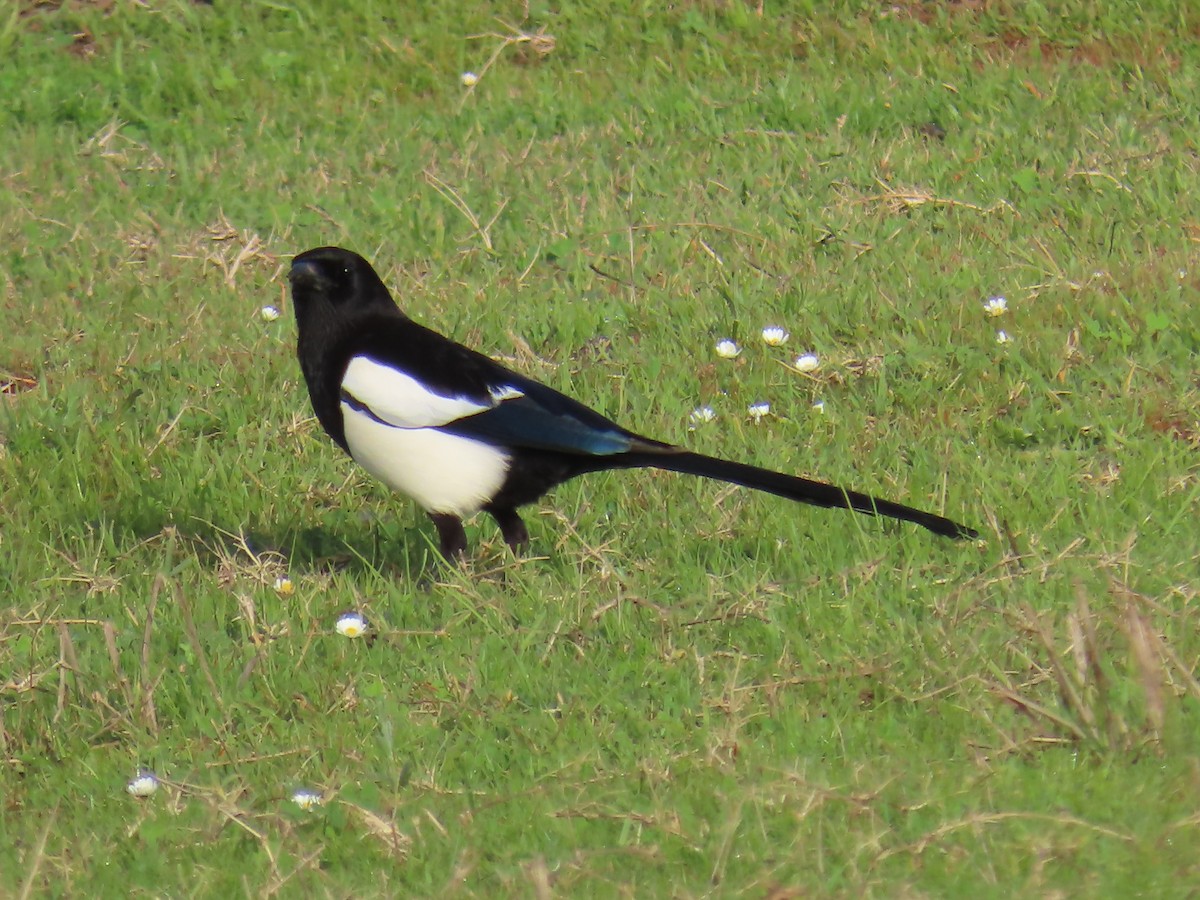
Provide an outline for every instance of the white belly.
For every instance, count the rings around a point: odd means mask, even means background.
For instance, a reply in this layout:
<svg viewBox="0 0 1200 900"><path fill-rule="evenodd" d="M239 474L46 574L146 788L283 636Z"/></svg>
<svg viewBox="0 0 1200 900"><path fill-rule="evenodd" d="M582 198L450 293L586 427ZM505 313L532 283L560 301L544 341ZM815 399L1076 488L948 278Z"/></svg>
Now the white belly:
<svg viewBox="0 0 1200 900"><path fill-rule="evenodd" d="M500 489L508 472L510 457L500 449L480 442L426 428L397 428L383 424L342 402L341 407L347 444L355 461L388 486L413 498L427 511L466 517L476 512Z"/></svg>

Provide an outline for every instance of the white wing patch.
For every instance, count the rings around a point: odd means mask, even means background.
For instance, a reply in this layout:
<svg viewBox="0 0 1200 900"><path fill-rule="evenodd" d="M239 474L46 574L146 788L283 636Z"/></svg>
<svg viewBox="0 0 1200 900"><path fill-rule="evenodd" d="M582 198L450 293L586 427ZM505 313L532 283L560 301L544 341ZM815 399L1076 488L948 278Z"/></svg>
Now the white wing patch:
<svg viewBox="0 0 1200 900"><path fill-rule="evenodd" d="M382 422L397 428L435 428L494 408L502 402L523 396L522 392L511 386L501 385L489 389L491 403L482 403L466 397L444 396L433 392L410 375L364 356L356 356L351 359L342 381L342 389Z"/></svg>
<svg viewBox="0 0 1200 900"><path fill-rule="evenodd" d="M518 389L510 385L492 386L489 390L490 395L497 404L506 400L517 399L524 396L524 393Z"/></svg>

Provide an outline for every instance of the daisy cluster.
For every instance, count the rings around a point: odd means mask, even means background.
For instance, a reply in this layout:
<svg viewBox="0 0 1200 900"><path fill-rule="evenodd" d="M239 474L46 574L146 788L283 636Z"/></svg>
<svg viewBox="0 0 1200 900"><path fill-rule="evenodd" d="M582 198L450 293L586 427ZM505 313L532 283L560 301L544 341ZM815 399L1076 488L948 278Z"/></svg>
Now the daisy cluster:
<svg viewBox="0 0 1200 900"><path fill-rule="evenodd" d="M136 776L126 784L126 790L130 795L140 800L145 800L156 794L160 786L160 780L154 772L146 768L138 769ZM305 812L312 812L324 804L325 798L321 792L307 787L298 787L291 791L289 798L292 804Z"/></svg>
<svg viewBox="0 0 1200 900"><path fill-rule="evenodd" d="M132 796L140 800L145 800L157 793L161 782L153 771L144 768L138 770L137 774L126 786L126 791ZM291 792L290 801L303 812L310 812L321 806L325 799L321 792L307 787L298 787Z"/></svg>
<svg viewBox="0 0 1200 900"><path fill-rule="evenodd" d="M813 350L807 350L794 357L785 367L800 375L813 376L822 368L822 360L819 354ZM789 340L791 336L785 327L773 324L763 327L760 335L762 343L771 348L783 347ZM744 349L734 338L722 337L714 345L715 356L723 360L735 360L743 355ZM987 319L998 319L1008 314L1007 299L1001 295L992 295L982 302L982 312ZM696 407L689 415L690 428L694 430L698 427L715 421L719 416L712 405ZM769 402L760 400L750 404L745 413L751 421L759 422L772 414ZM1010 344L1013 339L1005 329L997 329L994 342L1002 346ZM815 397L810 408L815 413L825 413L825 401Z"/></svg>
<svg viewBox="0 0 1200 900"><path fill-rule="evenodd" d="M1007 314L1008 308L1006 298L1001 295L995 295L986 299L983 304L983 311L986 317L997 319ZM1004 345L1009 344L1012 339L1004 329L998 329L995 338L997 344Z"/></svg>
<svg viewBox="0 0 1200 900"><path fill-rule="evenodd" d="M821 368L821 358L815 351L804 351L785 365L797 374L811 376ZM781 348L789 341L791 336L787 329L779 325L769 324L762 328L760 335L762 343L770 348ZM743 347L732 338L724 337L715 342L714 351L718 359L733 360L743 355ZM716 420L717 414L712 406L706 405L694 409L689 417L691 429ZM746 415L752 422L758 422L772 415L770 403L764 400L759 400L747 406ZM824 401L816 400L812 405L813 412L824 412Z"/></svg>

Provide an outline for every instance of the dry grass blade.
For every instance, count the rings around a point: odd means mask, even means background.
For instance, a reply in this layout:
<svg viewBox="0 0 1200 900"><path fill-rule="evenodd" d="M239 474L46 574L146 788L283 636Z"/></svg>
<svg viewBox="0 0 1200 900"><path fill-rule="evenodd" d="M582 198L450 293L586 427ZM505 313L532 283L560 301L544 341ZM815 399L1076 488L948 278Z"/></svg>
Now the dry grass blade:
<svg viewBox="0 0 1200 900"><path fill-rule="evenodd" d="M34 886L40 866L45 858L45 849L49 834L55 826L59 807L57 805L52 809L33 849L32 858L25 878L17 895L20 900L25 900L34 895Z"/></svg>
<svg viewBox="0 0 1200 900"><path fill-rule="evenodd" d="M1133 602L1127 602L1124 611L1124 630L1129 640L1145 702L1146 714L1150 725L1156 736L1161 734L1165 720L1164 685L1167 680L1165 669L1155 646L1158 640Z"/></svg>
<svg viewBox="0 0 1200 900"><path fill-rule="evenodd" d="M873 202L882 203L895 214L926 205L966 209L976 211L986 215L1005 210L1013 211L1013 207L1007 201L1002 199L987 207L951 198L940 197L928 190L917 188L897 189L882 181L876 181L881 189L881 193L863 198L860 202Z"/></svg>
<svg viewBox="0 0 1200 900"><path fill-rule="evenodd" d="M1075 678L1079 684L1086 683L1090 669L1087 646L1082 623L1083 617L1087 615L1086 598L1081 597L1079 606L1076 611L1068 613L1066 621L1071 653L1075 667L1074 672Z"/></svg>
<svg viewBox="0 0 1200 900"><path fill-rule="evenodd" d="M263 897L270 897L278 895L286 885L290 881L301 872L307 869L319 869L320 859L326 848L323 844L318 844L314 850L297 861L296 865L286 874L275 873L263 892Z"/></svg>
<svg viewBox="0 0 1200 900"><path fill-rule="evenodd" d="M222 585L233 585L240 577L246 577L263 586L273 586L276 578L287 573L287 565L285 557L277 551L255 551L243 532L231 532L201 518L204 524L226 538L233 546L217 541L210 543L206 541L200 542L218 559L218 579Z"/></svg>
<svg viewBox="0 0 1200 900"><path fill-rule="evenodd" d="M1146 631L1147 636L1152 638L1158 651L1170 664L1182 682L1184 690L1196 700L1200 702L1200 682L1195 677L1191 668L1185 664L1173 647L1154 631ZM1128 603L1136 603L1158 612L1163 611L1157 603L1142 594L1132 590L1125 585L1114 581L1112 586L1114 591L1126 597Z"/></svg>
<svg viewBox="0 0 1200 900"><path fill-rule="evenodd" d="M500 23L509 33L501 34L493 32L468 36L472 40L494 40L498 42L488 59L475 75L475 81L467 83L467 88L458 107L460 112L488 71L493 67L505 50L514 47L527 46L532 49L537 58L542 58L553 52L557 44L556 37L546 33L544 26L533 33L525 32L502 21Z"/></svg>
<svg viewBox="0 0 1200 900"><path fill-rule="evenodd" d="M177 605L182 616L185 631L211 692L212 696L224 715L226 712L224 702L212 672L207 661L203 646L197 633L189 602L182 587L178 582L173 582L173 589Z"/></svg>
<svg viewBox="0 0 1200 900"><path fill-rule="evenodd" d="M1023 607L1026 624L1038 638L1049 659L1049 667L1058 687L1061 700L1068 711L1073 713L1081 719L1086 729L1074 729L1080 733L1085 733L1094 739L1099 739L1094 711L1084 698L1083 685L1074 682L1067 667L1055 647L1053 637L1033 608L1026 603Z"/></svg>
<svg viewBox="0 0 1200 900"><path fill-rule="evenodd" d="M156 608L165 580L164 576L160 573L155 576L151 589L150 599L146 614L141 651L141 677L139 687L141 698L140 707L144 724L151 733L157 735L158 727L153 695L158 680L152 677L150 670L150 651Z"/></svg>
<svg viewBox="0 0 1200 900"><path fill-rule="evenodd" d="M1109 684L1104 670L1100 663L1100 649L1095 624L1095 618L1091 611L1087 595L1080 583L1076 582L1077 609L1072 619L1077 625L1081 642L1079 650L1080 661L1083 665L1080 675L1081 682L1089 677L1101 692L1105 692Z"/></svg>
<svg viewBox="0 0 1200 900"><path fill-rule="evenodd" d="M61 673L59 680L55 714L52 720L56 723L60 720L67 706L67 680L69 675L78 695L79 662L67 625L61 621L55 624L59 637L59 662L58 667Z"/></svg>
<svg viewBox="0 0 1200 900"><path fill-rule="evenodd" d="M123 171L159 172L167 168L166 164L162 157L147 146L121 133L127 123L117 119L113 119L88 139L80 149L80 155L96 155Z"/></svg>
<svg viewBox="0 0 1200 900"><path fill-rule="evenodd" d="M480 238L489 253L494 253L494 248L490 235L490 229L508 205L508 199L503 200L493 216L486 224L482 224L479 218L456 190L427 169L424 173L426 181L444 198L449 202L466 218Z"/></svg>
<svg viewBox="0 0 1200 900"><path fill-rule="evenodd" d="M632 823L639 827L659 829L670 835L682 839L690 846L699 851L699 844L693 841L683 830L681 821L677 813L671 812L662 817L636 812L616 812L604 809L597 803L591 803L578 808L564 809L552 813L555 818L570 819L579 819L587 821L611 821Z"/></svg>
<svg viewBox="0 0 1200 900"><path fill-rule="evenodd" d="M1019 710L1027 714L1042 718L1067 732L1077 741L1085 741L1089 734L1069 719L1030 699L1023 696L1013 689L1000 685L993 685L992 690Z"/></svg>
<svg viewBox="0 0 1200 900"><path fill-rule="evenodd" d="M257 233L237 229L222 212L218 212L218 220L211 224L202 232L196 233L189 241L178 248L175 255L179 258L198 259L219 269L228 288L236 288L238 273L250 263L256 264L261 272L275 269L279 258L267 249L267 245Z"/></svg>
<svg viewBox="0 0 1200 900"><path fill-rule="evenodd" d="M156 441L152 447L147 451L146 456L148 461L171 435L186 412L191 408L190 404L184 403L174 417L162 428Z"/></svg>
<svg viewBox="0 0 1200 900"><path fill-rule="evenodd" d="M1031 677L1019 687L1007 679L991 689L1026 715L1045 720L1071 740L1092 742L1098 750L1127 752L1159 740L1167 723L1170 697L1187 695L1200 700L1200 682L1154 625L1154 614L1179 617L1168 605L1135 592L1122 583L1110 579L1110 591L1116 599L1103 617L1097 615L1082 583L1074 582L1075 606L1065 617L1065 628L1069 642L1068 654L1060 653L1045 614L1036 612L1027 602L1020 607L1017 625L1036 640L1039 652L1029 653L1015 646L1031 668ZM1031 698L1029 689L1049 679L1056 685L1059 708ZM1130 695L1126 685L1135 685L1138 691Z"/></svg>
<svg viewBox="0 0 1200 900"><path fill-rule="evenodd" d="M533 889L533 896L538 900L550 900L553 896L553 876L543 857L539 856L527 863L523 867Z"/></svg>
<svg viewBox="0 0 1200 900"><path fill-rule="evenodd" d="M1128 843L1135 841L1132 835L1070 815L1057 815L1031 812L1009 811L973 814L940 826L913 843L902 847L886 850L877 857L876 863L899 853L921 854L944 838L960 830L996 824L1012 820L1035 821L1081 828Z"/></svg>
<svg viewBox="0 0 1200 900"><path fill-rule="evenodd" d="M1110 681L1101 662L1101 652L1096 627L1096 618L1091 610L1087 595L1081 583L1077 581L1074 586L1077 599L1076 611L1068 618L1068 627L1076 629L1078 633L1072 636L1073 641L1077 641L1076 654L1080 684L1090 682L1097 696L1101 698L1111 697ZM1123 719L1115 713L1110 703L1098 703L1099 709L1110 746L1121 746L1127 732L1127 727Z"/></svg>
<svg viewBox="0 0 1200 900"><path fill-rule="evenodd" d="M365 808L352 803L343 801L343 805L350 809L356 818L369 834L381 841L390 854L399 860L407 859L412 843L412 839L398 829L394 823Z"/></svg>
<svg viewBox="0 0 1200 900"><path fill-rule="evenodd" d="M128 678L124 675L121 665L120 655L116 643L116 630L111 622L105 622L102 629L106 648L113 669L117 684L125 704L126 709L131 711L133 707Z"/></svg>

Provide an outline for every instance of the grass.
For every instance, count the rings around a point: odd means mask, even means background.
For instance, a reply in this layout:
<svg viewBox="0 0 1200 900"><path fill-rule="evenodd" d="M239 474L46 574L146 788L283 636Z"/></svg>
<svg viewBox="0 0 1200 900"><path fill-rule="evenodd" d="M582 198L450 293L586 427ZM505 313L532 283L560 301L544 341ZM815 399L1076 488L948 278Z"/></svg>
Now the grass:
<svg viewBox="0 0 1200 900"><path fill-rule="evenodd" d="M1198 408L1198 15L1185 3L1099 4L770 3L586 4L328 5L297 3L12 4L0 25L0 235L0 475L1 697L0 872L19 895L666 895L838 896L1185 895L1196 877L1200 614L1197 610ZM412 317L506 360L649 435L891 496L982 527L986 543L954 545L913 529L654 472L598 475L562 487L529 515L535 552L513 559L486 520L469 527L474 559L462 572L437 568L425 517L354 470L308 418L283 276L292 253L330 242L368 254ZM350 608L375 624L374 640L345 640L332 626ZM124 788L141 766L163 779L155 796L137 801ZM823 360L810 378L783 366L806 348ZM289 799L299 786L322 791L324 803L306 813ZM780 350L757 338L773 322L793 333ZM722 336L744 345L736 362L714 357ZM689 431L689 412L705 403L718 417ZM745 409L767 399L774 415L755 424ZM988 319L982 303L999 294L1009 311Z"/></svg>

